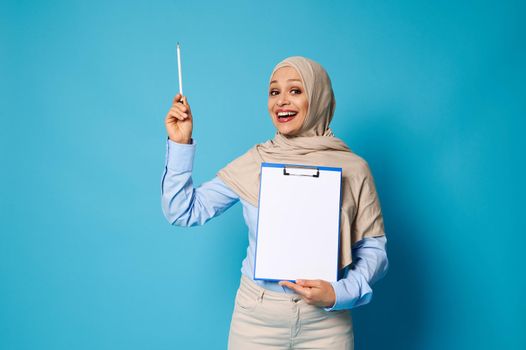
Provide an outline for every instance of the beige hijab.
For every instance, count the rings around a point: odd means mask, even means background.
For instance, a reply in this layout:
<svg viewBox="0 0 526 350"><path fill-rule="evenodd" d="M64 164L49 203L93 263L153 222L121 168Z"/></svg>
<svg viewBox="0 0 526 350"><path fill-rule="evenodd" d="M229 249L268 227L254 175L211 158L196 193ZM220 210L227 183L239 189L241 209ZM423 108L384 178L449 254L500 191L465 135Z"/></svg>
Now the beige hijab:
<svg viewBox="0 0 526 350"><path fill-rule="evenodd" d="M301 56L288 57L276 65L270 76L269 83L276 69L286 66L292 66L300 75L308 98L308 110L304 123L297 136L289 137L277 132L273 139L256 145L243 155L233 161L216 174L243 199L257 208L258 202L261 163L266 162L299 164L338 167L342 167L342 201L341 210L339 267L344 268L352 262L352 244L366 237L385 235L383 219L373 180L366 162L350 150L342 140L334 136L329 126L335 110L335 100L330 79L323 67L316 62Z"/></svg>

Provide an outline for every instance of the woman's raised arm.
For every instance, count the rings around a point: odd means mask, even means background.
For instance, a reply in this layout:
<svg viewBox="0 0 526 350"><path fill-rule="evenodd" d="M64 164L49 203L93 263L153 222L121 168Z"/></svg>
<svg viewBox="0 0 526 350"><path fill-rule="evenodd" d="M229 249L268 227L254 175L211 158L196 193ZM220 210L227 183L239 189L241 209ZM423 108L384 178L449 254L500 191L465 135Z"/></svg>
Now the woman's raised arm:
<svg viewBox="0 0 526 350"><path fill-rule="evenodd" d="M172 106L166 117L165 121L168 137L166 148L166 160L165 167L161 182L161 197L163 213L171 225L186 226L201 225L223 212L238 201L239 197L217 177L194 188L192 178L193 161L196 145L192 139L192 114L185 98L178 94L175 98ZM184 105L178 101L184 101Z"/></svg>

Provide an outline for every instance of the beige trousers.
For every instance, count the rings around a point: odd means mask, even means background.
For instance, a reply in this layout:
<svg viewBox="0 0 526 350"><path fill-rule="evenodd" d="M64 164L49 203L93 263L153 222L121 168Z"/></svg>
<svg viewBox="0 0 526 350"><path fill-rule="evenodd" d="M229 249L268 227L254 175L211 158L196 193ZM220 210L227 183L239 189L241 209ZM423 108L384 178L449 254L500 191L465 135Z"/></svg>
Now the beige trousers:
<svg viewBox="0 0 526 350"><path fill-rule="evenodd" d="M289 349L309 349L354 350L354 340L352 320L350 310L333 311L329 312L320 307L313 306L306 303L296 294L292 294L270 291L259 286L246 276L242 275L240 286L236 294L235 305L232 317L228 342L228 350Z"/></svg>

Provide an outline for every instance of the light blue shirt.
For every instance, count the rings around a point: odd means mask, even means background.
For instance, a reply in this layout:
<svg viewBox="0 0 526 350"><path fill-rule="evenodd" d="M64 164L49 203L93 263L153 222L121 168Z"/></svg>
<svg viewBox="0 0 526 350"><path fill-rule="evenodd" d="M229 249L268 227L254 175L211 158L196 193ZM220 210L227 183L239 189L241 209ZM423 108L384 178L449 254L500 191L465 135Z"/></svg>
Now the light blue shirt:
<svg viewBox="0 0 526 350"><path fill-rule="evenodd" d="M244 219L249 231L249 243L246 256L242 263L241 272L262 287L270 290L288 293L295 292L272 281L257 280L253 278L258 208L243 200L217 176L195 188L191 177L196 144L178 144L168 139L166 149L166 161L161 183L161 192L163 213L170 224L185 227L201 225L223 212L239 201L242 203ZM336 300L333 306L324 309L328 311L354 308L369 303L372 297L371 285L385 275L388 269L388 261L385 247L387 238L383 235L378 237L367 237L355 243L352 247L353 264L340 271L341 278L336 282L331 282L335 292Z"/></svg>

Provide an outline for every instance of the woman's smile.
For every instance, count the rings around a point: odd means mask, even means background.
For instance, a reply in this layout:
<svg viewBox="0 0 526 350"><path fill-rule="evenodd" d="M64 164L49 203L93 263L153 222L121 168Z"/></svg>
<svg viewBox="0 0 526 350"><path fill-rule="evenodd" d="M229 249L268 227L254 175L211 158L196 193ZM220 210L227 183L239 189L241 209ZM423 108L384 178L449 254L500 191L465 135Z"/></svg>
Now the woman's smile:
<svg viewBox="0 0 526 350"><path fill-rule="evenodd" d="M298 112L293 110L285 109L278 109L276 115L278 119L277 119L279 123L285 123L290 121L296 116Z"/></svg>

